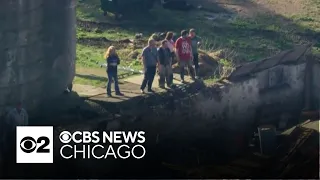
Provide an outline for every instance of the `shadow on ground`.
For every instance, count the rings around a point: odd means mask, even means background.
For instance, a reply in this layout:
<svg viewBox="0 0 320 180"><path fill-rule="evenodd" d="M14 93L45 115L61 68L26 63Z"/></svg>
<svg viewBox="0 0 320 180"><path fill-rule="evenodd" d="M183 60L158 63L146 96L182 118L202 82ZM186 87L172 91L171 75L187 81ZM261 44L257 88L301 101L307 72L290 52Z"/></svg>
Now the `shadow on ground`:
<svg viewBox="0 0 320 180"><path fill-rule="evenodd" d="M107 77L99 76L92 74L87 75L81 74L75 74L76 77L85 78L83 79L91 80L95 80L103 82L107 82L108 80L108 78ZM127 78L127 77L138 74L139 73L123 73L117 76L119 77L117 78L122 79ZM122 84L122 82L119 82L119 84Z"/></svg>
<svg viewBox="0 0 320 180"><path fill-rule="evenodd" d="M171 102L199 92L199 88L203 88L201 84L194 83L187 87L187 93L179 89L175 91L161 94L154 94L147 97L140 96L118 103L112 103L99 100L92 100L78 97L75 93L62 96L57 102L60 107L68 104L71 108L67 111L58 112L51 108L41 110L43 117L50 117L55 123L47 121L43 118L31 119L33 124L50 125L54 124L56 133L66 130L73 131L73 130L106 131L109 127L109 122L120 122L113 130L142 130L146 132L146 145L147 154L143 160L123 160L110 158L106 160L62 160L57 157L54 165L21 165L15 169L15 178L20 178L23 171L23 177L35 178L41 176L41 178L74 178L75 173L78 178L240 178L315 178L318 174L318 162L319 144L318 123L307 129L303 127L294 127L283 135L277 144L278 148L275 155L271 157L253 154L259 150L259 142L255 142L254 147L248 146L255 128L248 129L247 133L231 131L226 127L216 127L212 122L194 117L187 119L181 116L177 116L169 110L180 110L179 107L172 106ZM159 117L156 113L164 108L169 115ZM55 144L55 148L59 148L60 144Z"/></svg>

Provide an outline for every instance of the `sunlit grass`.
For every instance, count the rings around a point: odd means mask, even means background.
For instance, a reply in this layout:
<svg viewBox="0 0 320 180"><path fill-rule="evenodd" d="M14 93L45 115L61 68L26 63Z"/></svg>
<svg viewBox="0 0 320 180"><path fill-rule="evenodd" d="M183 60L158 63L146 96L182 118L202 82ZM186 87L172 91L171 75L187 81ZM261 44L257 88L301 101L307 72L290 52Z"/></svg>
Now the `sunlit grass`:
<svg viewBox="0 0 320 180"><path fill-rule="evenodd" d="M300 44L302 40L297 34L310 33L315 33L320 31L320 1L316 0L308 0L304 5L306 10L300 13L300 11L293 15L283 14L269 15L271 14L262 14L250 19L243 18L235 16L229 19L218 20L208 20L204 17L209 13L199 11L183 12L166 10L157 6L147 14L140 15L136 13L120 22L115 21L112 16L104 17L100 7L100 0L82 1L78 0L77 11L77 19L109 23L114 24L108 28L100 29L96 28L90 29L77 28L77 38L106 38L110 40L133 39L136 33L143 33L145 39L155 32L175 31L178 35L182 29L196 28L199 35L207 41L208 48L203 48L203 50L213 51L223 49L234 49L238 55L247 61L252 61L261 59L279 52L279 51L291 48L295 44ZM94 68L99 66L99 64L104 63L103 53L107 47L100 47L77 44L77 66L81 67ZM142 49L135 49L128 45L119 47L118 52L121 59L121 65L125 66L129 66L135 69L141 69L141 61L136 57L130 55L135 52L140 54ZM75 81L83 83L87 81L78 77ZM282 18L286 18L293 22L288 23L284 23ZM99 85L106 82L97 82L93 80L92 84ZM313 52L319 52L319 47L315 47ZM223 61L228 66L228 58ZM122 26L115 26L118 22ZM216 47L211 47L213 43Z"/></svg>

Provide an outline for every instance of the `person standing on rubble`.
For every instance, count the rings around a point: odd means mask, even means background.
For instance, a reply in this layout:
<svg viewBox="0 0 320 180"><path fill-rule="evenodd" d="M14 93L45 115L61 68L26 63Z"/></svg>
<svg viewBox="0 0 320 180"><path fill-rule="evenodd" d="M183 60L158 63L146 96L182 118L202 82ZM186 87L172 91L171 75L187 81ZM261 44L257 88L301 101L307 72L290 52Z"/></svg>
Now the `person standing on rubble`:
<svg viewBox="0 0 320 180"><path fill-rule="evenodd" d="M190 38L188 38L188 31L184 30L182 30L181 33L181 37L179 37L175 43L175 49L177 59L179 64L181 81L185 83L184 78L185 68L187 65L190 74L193 80L195 80L194 70L192 65L193 55L192 51L191 42Z"/></svg>
<svg viewBox="0 0 320 180"><path fill-rule="evenodd" d="M118 54L117 56L116 50L114 46L110 46L107 50L104 56L105 59L107 64L107 73L108 77L107 88L107 94L110 98L112 96L111 91L111 85L113 80L114 82L116 95L121 96L125 95L124 94L120 92L120 90L118 80L118 72L117 74L118 65L120 64L120 60Z"/></svg>
<svg viewBox="0 0 320 180"><path fill-rule="evenodd" d="M159 62L159 76L160 74L159 80L159 84L160 88L165 88L165 82L167 85L167 87L171 87L173 79L172 80L173 75L172 70L172 57L171 52L167 45L168 43L168 41L167 40L163 40L161 43L161 47L158 48Z"/></svg>
<svg viewBox="0 0 320 180"><path fill-rule="evenodd" d="M173 39L173 32L167 32L165 39L166 41L167 39L167 47L169 48L172 55L172 58L176 57L175 56L174 48L175 44L174 40Z"/></svg>
<svg viewBox="0 0 320 180"><path fill-rule="evenodd" d="M189 34L189 36L191 40L191 44L193 56L193 61L195 69L195 76L198 77L199 77L199 59L198 61L199 56L198 52L198 48L201 43L201 39L200 37L196 35L195 29L190 29Z"/></svg>
<svg viewBox="0 0 320 180"><path fill-rule="evenodd" d="M175 43L173 39L174 34L172 33L174 32L169 32L171 31L167 32L165 39L166 41L167 39L167 46L170 50L172 58L171 61L171 66L177 62L176 58L175 57ZM173 73L171 73L171 77L170 77L173 81ZM172 67L171 68L172 70Z"/></svg>
<svg viewBox="0 0 320 180"><path fill-rule="evenodd" d="M165 39L167 42L167 46L170 50L170 51L174 56L174 48L175 42L173 40L173 32L167 32Z"/></svg>
<svg viewBox="0 0 320 180"><path fill-rule="evenodd" d="M158 62L158 54L155 40L151 39L149 39L148 42L148 46L143 49L142 54L142 61L144 68L144 78L140 87L141 93L144 93L144 90L147 85L148 87L148 92L155 92L152 90L152 86L155 75Z"/></svg>

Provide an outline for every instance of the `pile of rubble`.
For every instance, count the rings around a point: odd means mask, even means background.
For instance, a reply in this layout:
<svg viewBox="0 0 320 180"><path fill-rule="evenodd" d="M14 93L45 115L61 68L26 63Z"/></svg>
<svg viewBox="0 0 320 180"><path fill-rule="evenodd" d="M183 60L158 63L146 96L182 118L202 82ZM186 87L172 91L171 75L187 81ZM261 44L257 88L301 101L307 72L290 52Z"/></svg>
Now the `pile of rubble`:
<svg viewBox="0 0 320 180"><path fill-rule="evenodd" d="M278 144L273 155L263 155L263 154L251 151L234 160L222 165L217 165L217 163L210 165L186 168L170 164L164 164L169 168L180 172L188 177L195 178L251 178L263 177L266 178L319 178L319 130L314 130L319 127L319 121L314 121L312 122L308 121L304 123L294 127L278 135L279 139Z"/></svg>
<svg viewBox="0 0 320 180"><path fill-rule="evenodd" d="M278 148L282 150L282 158L279 156L280 162L279 166L275 169L275 173L279 174L279 178L318 178L319 176L319 121L315 121L311 122L308 122L298 126L294 127L290 134L288 135L282 146Z"/></svg>

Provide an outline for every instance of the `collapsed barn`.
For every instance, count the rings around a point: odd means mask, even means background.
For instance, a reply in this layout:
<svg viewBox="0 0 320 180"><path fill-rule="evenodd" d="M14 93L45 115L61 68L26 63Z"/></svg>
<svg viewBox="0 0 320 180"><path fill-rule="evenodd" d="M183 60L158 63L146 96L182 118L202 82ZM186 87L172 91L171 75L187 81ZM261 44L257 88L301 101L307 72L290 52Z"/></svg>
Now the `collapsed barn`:
<svg viewBox="0 0 320 180"><path fill-rule="evenodd" d="M33 124L56 125L57 132L62 129L77 130L144 129L148 135L148 158L138 163L134 161L130 162L107 161L100 169L93 163L72 161L67 164L56 162L53 173L46 177L53 177L71 167L78 167L77 171L68 174L72 175L87 172L95 173L103 172L116 177L121 173L127 176L150 177L199 177L203 178L240 177L246 178L262 177L269 178L273 177L286 178L292 177L309 178L318 176L319 134L317 121L303 121L308 120L319 120L318 113L320 97L319 93L320 59L310 54L310 45L297 47L269 58L240 66L227 78L220 81L212 86L206 87L200 82L180 87L174 91L146 97L137 97L121 103L106 102L98 98L78 98L72 102L73 95L56 98L57 104L50 100L50 105L54 104L60 107L71 102L72 109L67 109L62 113L49 106L47 112L39 108L39 117L33 115ZM71 83L74 76L75 42L75 21L74 0L62 1L0 1L0 16L5 28L0 28L0 38L4 43L0 44L0 107L1 111L8 105L13 105L20 101L24 101L27 108L35 107L40 101L57 97ZM29 172L23 175L39 173L39 168L29 164L24 170ZM262 130L268 132L270 136L261 135ZM266 137L268 144L262 143ZM267 156L260 154L274 154Z"/></svg>
<svg viewBox="0 0 320 180"><path fill-rule="evenodd" d="M38 117L42 120L51 116L53 123L57 119L65 119L56 123L58 132L62 129L77 130L146 130L148 143L145 145L149 156L138 162L129 160L124 163L114 160L108 160L98 167L95 160L83 162L78 160L70 161L68 165L78 167L76 174L86 173L99 174L103 173L115 177L166 177L219 178L223 177L234 178L253 178L257 177L272 178L309 178L318 176L319 130L319 122L318 109L319 96L316 90L318 85L317 77L319 74L320 62L318 58L310 53L311 46L303 45L263 60L245 64L239 67L228 77L209 87L199 82L183 86L173 91L143 97L139 96L119 103L107 102L95 97L86 97L84 104L63 113L49 114L44 112L48 117ZM58 166L55 169L55 175L63 172L67 165L57 162ZM63 123L70 124L72 118L76 122L71 125L63 125ZM32 165L27 168L32 172ZM305 170L297 172L296 168Z"/></svg>

